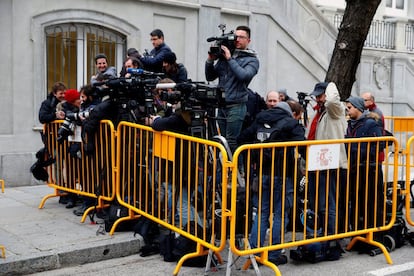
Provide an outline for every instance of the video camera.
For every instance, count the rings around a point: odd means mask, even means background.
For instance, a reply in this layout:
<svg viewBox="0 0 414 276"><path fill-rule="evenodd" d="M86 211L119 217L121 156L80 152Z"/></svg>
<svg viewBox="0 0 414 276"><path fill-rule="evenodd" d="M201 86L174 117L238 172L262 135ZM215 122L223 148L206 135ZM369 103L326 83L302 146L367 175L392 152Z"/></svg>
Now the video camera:
<svg viewBox="0 0 414 276"><path fill-rule="evenodd" d="M225 101L224 98L224 90L216 85L207 84L200 82L190 82L186 83L182 83L178 84L174 83L157 84L155 88L162 90L160 93L160 99L169 103L174 104L180 102L182 110L188 110L190 111L202 109L206 109L209 107L215 107L224 106ZM169 89L176 89L171 91L166 91Z"/></svg>
<svg viewBox="0 0 414 276"><path fill-rule="evenodd" d="M210 47L209 51L209 55L220 56L224 53L223 52L221 48L222 45L226 46L230 51L231 53L234 51L235 47L235 42L237 38L237 36L235 35L233 30L228 33L225 33L226 26L225 24L221 24L217 27L222 31L222 35L218 37L211 37L207 38L207 42L211 42L215 41L214 45Z"/></svg>
<svg viewBox="0 0 414 276"><path fill-rule="evenodd" d="M152 91L160 80L164 73L157 73L134 68L128 68L127 72L131 74L130 78L121 77L119 78L114 78L95 84L95 86L99 88L100 94L109 96L112 100L121 104L126 104L133 107L140 105L148 109L152 108L154 99Z"/></svg>
<svg viewBox="0 0 414 276"><path fill-rule="evenodd" d="M306 127L308 123L308 119L307 106L312 98L310 97L308 93L297 91L297 95L299 104L303 107L304 111L303 118L303 123L305 127Z"/></svg>

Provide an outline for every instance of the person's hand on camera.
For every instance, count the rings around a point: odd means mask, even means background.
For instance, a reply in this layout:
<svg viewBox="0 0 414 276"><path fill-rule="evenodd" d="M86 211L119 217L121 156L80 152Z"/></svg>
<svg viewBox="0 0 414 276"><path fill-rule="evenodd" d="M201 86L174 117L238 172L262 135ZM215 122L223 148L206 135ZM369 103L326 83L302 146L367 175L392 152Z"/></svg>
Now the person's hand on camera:
<svg viewBox="0 0 414 276"><path fill-rule="evenodd" d="M218 57L218 56L215 55L210 53L209 51L207 61L211 61L211 62L219 58Z"/></svg>
<svg viewBox="0 0 414 276"><path fill-rule="evenodd" d="M158 116L151 115L145 119L145 125L151 126L154 121L159 118L161 117L157 115Z"/></svg>
<svg viewBox="0 0 414 276"><path fill-rule="evenodd" d="M55 113L56 119L64 119L65 117L65 112L63 111L58 111Z"/></svg>
<svg viewBox="0 0 414 276"><path fill-rule="evenodd" d="M221 48L223 52L223 56L226 60L230 60L231 56L230 50L225 46L223 45L222 44Z"/></svg>

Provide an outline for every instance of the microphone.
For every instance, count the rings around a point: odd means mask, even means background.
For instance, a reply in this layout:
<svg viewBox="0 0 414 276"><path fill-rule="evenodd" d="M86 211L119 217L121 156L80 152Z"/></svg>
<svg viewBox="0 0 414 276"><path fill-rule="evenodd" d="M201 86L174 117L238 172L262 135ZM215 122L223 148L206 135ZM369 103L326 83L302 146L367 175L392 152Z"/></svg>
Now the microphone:
<svg viewBox="0 0 414 276"><path fill-rule="evenodd" d="M147 71L140 68L128 68L127 71L128 73L136 75L149 75L162 76L165 74L161 73L158 73L150 71Z"/></svg>

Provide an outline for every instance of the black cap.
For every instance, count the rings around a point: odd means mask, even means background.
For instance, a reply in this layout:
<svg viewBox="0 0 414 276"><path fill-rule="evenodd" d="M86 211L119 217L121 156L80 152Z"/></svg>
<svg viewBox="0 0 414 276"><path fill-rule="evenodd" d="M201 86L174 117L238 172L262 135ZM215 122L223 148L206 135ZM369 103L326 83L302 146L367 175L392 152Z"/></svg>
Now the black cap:
<svg viewBox="0 0 414 276"><path fill-rule="evenodd" d="M168 63L169 64L174 64L176 61L176 56L174 52L170 52L166 53L163 59L163 61Z"/></svg>
<svg viewBox="0 0 414 276"><path fill-rule="evenodd" d="M324 93L325 93L326 87L327 87L329 83L327 82L321 82L316 84L314 89L312 93L310 94L317 97L318 96Z"/></svg>
<svg viewBox="0 0 414 276"><path fill-rule="evenodd" d="M127 51L127 55L129 56L133 56L138 54L138 50L135 48L129 48Z"/></svg>

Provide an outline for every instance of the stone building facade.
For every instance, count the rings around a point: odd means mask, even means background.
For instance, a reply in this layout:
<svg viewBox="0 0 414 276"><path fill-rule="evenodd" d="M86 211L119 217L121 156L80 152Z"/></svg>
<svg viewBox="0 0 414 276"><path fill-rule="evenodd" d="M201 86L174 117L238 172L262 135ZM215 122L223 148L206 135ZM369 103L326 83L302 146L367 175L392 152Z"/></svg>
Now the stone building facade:
<svg viewBox="0 0 414 276"><path fill-rule="evenodd" d="M4 179L9 186L38 185L29 172L30 165L35 161L34 153L42 146L39 133L42 127L38 120L38 109L50 89L49 76L56 65L49 62L52 52L56 58L63 53L53 52L50 42L54 32L65 29L75 34L76 63L64 65L75 68L76 74L68 80L77 88L86 83L93 69L88 48L82 42L92 31L98 38L103 30L117 37L111 63L119 69L127 48L134 47L141 51L151 48L149 33L157 27L165 32L165 41L177 55L178 61L184 63L192 80L205 81L204 64L210 44L205 38L221 35L218 25L224 23L229 31L240 25L249 25L252 30L251 47L258 52L260 61L259 73L252 82L251 88L263 95L269 90L285 87L291 97L296 98L296 91L310 92L315 83L324 79L338 30L331 17L342 8L322 6L309 0L123 0L116 1L104 0L78 0L64 1L42 0L1 0L0 5L0 33L3 37L0 49L2 64L0 71L0 116L2 120L0 127L0 178ZM414 69L411 59L413 52L397 47L393 49L366 48L355 85L355 92L364 89L373 90L386 115L403 116L413 114L414 102L408 96L414 80Z"/></svg>

